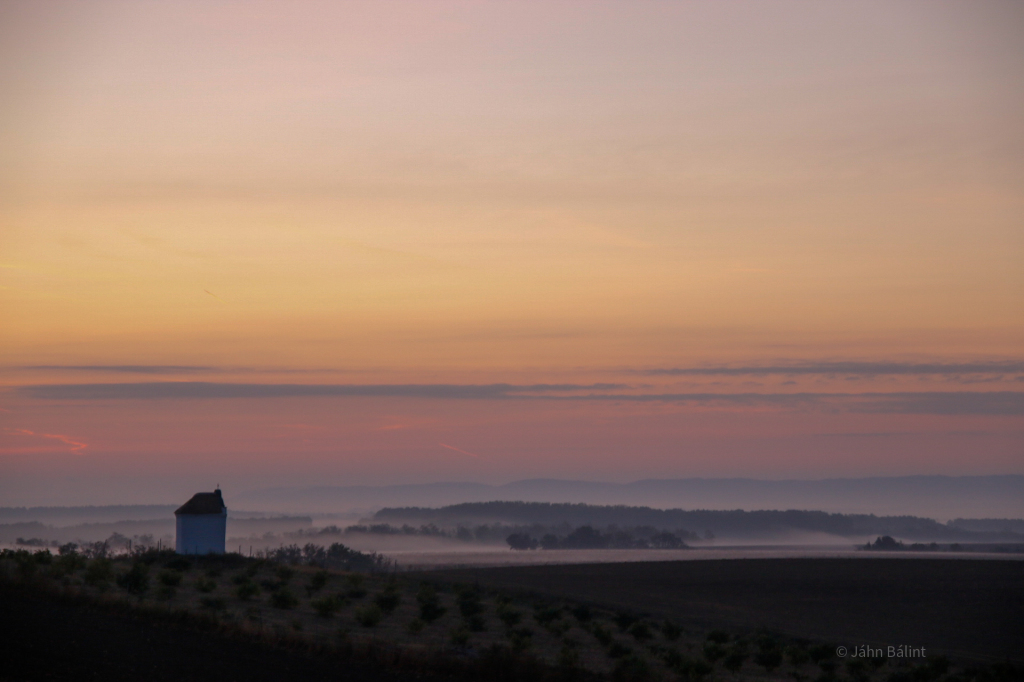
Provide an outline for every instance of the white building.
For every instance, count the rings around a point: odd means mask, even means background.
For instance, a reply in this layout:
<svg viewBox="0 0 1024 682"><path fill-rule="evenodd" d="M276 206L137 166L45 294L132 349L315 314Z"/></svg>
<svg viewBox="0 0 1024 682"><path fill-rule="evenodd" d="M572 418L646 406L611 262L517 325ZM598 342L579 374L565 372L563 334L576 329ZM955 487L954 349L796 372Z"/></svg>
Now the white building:
<svg viewBox="0 0 1024 682"><path fill-rule="evenodd" d="M220 488L211 493L197 493L187 502L175 511L176 521L176 552L180 554L224 554L225 548L227 511Z"/></svg>

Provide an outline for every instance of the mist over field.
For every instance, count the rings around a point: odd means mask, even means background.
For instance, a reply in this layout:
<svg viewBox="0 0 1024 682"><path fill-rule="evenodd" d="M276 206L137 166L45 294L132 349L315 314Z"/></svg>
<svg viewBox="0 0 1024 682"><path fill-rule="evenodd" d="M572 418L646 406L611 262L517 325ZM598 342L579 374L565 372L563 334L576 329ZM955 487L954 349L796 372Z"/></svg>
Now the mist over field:
<svg viewBox="0 0 1024 682"><path fill-rule="evenodd" d="M1024 476L930 477L770 481L747 479L648 480L627 484L532 479L494 486L466 483L268 489L228 495L227 548L243 555L286 547L326 546L336 543L389 557L400 567L699 559L747 556L846 556L882 536L931 552L957 550L1010 554L1024 551ZM0 507L0 545L56 548L67 543L126 551L133 547L174 546L174 510L177 505L103 505L71 507Z"/></svg>
<svg viewBox="0 0 1024 682"><path fill-rule="evenodd" d="M778 510L799 509L846 513L923 516L944 520L960 517L1024 517L1024 475L999 476L924 476L807 480L705 479L644 480L626 484L552 479L523 480L501 485L473 483L435 483L381 486L333 486L273 488L238 493L238 505L294 513L354 511L368 514L382 507L435 506L488 501L574 502L602 505L629 505L662 508L729 510Z"/></svg>

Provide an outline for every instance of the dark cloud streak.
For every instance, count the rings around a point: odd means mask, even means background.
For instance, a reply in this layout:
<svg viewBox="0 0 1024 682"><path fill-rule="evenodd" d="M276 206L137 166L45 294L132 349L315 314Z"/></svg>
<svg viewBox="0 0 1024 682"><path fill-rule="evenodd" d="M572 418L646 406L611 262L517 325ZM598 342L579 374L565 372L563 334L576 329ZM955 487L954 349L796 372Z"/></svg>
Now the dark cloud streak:
<svg viewBox="0 0 1024 682"><path fill-rule="evenodd" d="M63 400L186 399L265 398L292 397L403 397L445 399L498 399L512 397L522 393L562 392L586 390L621 390L629 387L621 384L543 384L523 385L499 384L469 385L447 384L391 384L369 385L347 384L289 384L190 382L140 382L136 383L102 383L37 385L18 387L15 392L26 397L41 399Z"/></svg>
<svg viewBox="0 0 1024 682"><path fill-rule="evenodd" d="M163 375L188 374L301 374L353 372L358 370L347 370L331 368L275 368L200 366L178 365L27 365L14 368L19 370L40 371L59 371Z"/></svg>
<svg viewBox="0 0 1024 682"><path fill-rule="evenodd" d="M25 370L48 371L74 371L146 374L184 374L225 372L221 368L206 366L159 365L31 365L18 368Z"/></svg>
<svg viewBox="0 0 1024 682"><path fill-rule="evenodd" d="M723 405L749 406L772 406L784 408L802 408L834 409L846 412L957 415L1024 415L1024 392L962 392L831 393L739 393L725 394L703 393L669 394L594 394L583 396L538 396L544 399L589 400L635 402L669 402L692 403L708 406Z"/></svg>
<svg viewBox="0 0 1024 682"><path fill-rule="evenodd" d="M669 376L738 376L855 374L871 376L882 375L947 375L1011 373L1024 372L1024 361L1015 360L966 363L914 363L841 361L759 366L667 368L657 368L637 371L642 374Z"/></svg>
<svg viewBox="0 0 1024 682"><path fill-rule="evenodd" d="M788 409L836 410L846 412L955 415L1024 415L1024 392L968 392L818 393L609 393L632 388L621 384L546 384L514 385L505 383L473 385L447 384L292 384L189 382L141 382L137 383L107 383L32 385L14 388L16 394L27 398L45 400L148 400L171 399L244 399L300 397L389 397L450 400L536 400L687 403L704 406L773 407Z"/></svg>

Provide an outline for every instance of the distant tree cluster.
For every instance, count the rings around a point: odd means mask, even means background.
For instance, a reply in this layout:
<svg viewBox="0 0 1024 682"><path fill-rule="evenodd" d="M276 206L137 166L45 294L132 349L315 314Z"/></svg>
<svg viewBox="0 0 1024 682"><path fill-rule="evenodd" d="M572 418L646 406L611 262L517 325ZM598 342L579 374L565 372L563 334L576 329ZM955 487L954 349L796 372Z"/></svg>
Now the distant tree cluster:
<svg viewBox="0 0 1024 682"><path fill-rule="evenodd" d="M897 540L889 535L877 537L873 543L869 542L864 547L865 550L880 551L896 551L905 549L906 547L904 543Z"/></svg>
<svg viewBox="0 0 1024 682"><path fill-rule="evenodd" d="M686 543L676 534L666 531L658 531L652 528L642 528L631 531L612 527L603 532L588 525L578 527L565 536L559 536L552 533L546 533L538 539L527 533L512 533L505 539L512 550L549 549L679 549L687 547Z"/></svg>
<svg viewBox="0 0 1024 682"><path fill-rule="evenodd" d="M17 537L15 544L19 546L34 547L56 547L60 544L55 540L47 540L33 537L31 538L27 538Z"/></svg>
<svg viewBox="0 0 1024 682"><path fill-rule="evenodd" d="M384 523L368 525L354 525L343 528L332 526L313 531L306 530L291 534L292 537L319 537L335 535L368 534L438 537L468 542L491 543L507 542L513 549L559 548L572 549L675 549L687 547L685 540L696 540L700 536L684 529L667 530L649 526L622 528L613 524L599 530L590 525L573 527L567 524L532 524L528 526L496 523L472 526L458 525L453 528L442 528L432 523L417 527L409 525L396 526ZM296 544L292 552L300 551ZM305 547L315 547L308 543ZM293 561L290 555L286 560Z"/></svg>
<svg viewBox="0 0 1024 682"><path fill-rule="evenodd" d="M368 525L350 525L343 529L335 525L328 526L315 532L319 535L364 534L393 535L411 535L448 537L454 534L431 523L415 527L407 524L400 526L395 526L385 523Z"/></svg>
<svg viewBox="0 0 1024 682"><path fill-rule="evenodd" d="M932 519L910 516L879 516L868 514L847 514L799 510L777 511L655 509L635 506L495 501L457 504L434 509L415 507L382 509L374 515L374 520L385 524L397 522L421 523L446 528L499 519L518 528L515 533L528 526L552 526L567 525L570 529L588 525L598 528L617 525L625 528L647 526L663 529L694 529L720 536L758 536L792 530L818 532L847 537L875 535L913 538L940 541L1010 541L1023 540L1024 525L1008 519L978 520L960 520L956 523L942 524Z"/></svg>
<svg viewBox="0 0 1024 682"><path fill-rule="evenodd" d="M374 552L366 553L354 550L340 543L334 543L327 547L307 542L303 547L294 544L257 553L259 557L282 564L316 566L341 570L363 572L385 572L394 568L394 561Z"/></svg>
<svg viewBox="0 0 1024 682"><path fill-rule="evenodd" d="M35 537L26 538L20 537L16 539L15 544L24 547L56 548L66 546L82 547L82 551L91 555L96 554L100 555L131 554L141 551L158 548L159 544L151 534L134 535L130 537L114 532L106 540L93 542L68 543L64 545L57 541Z"/></svg>
<svg viewBox="0 0 1024 682"><path fill-rule="evenodd" d="M357 572L391 572L395 566L395 561L375 552L366 553L352 549L340 543L334 543L329 546L308 543L301 547L295 544L255 552L257 558L285 565L305 565ZM67 543L57 547L57 557L79 557L83 560L107 560L117 557L124 557L150 563L158 557L177 556L171 549L159 550L155 547L141 544L129 543L118 548L111 547L108 541L81 544ZM202 558L209 561L222 560L239 560L239 554L229 553L222 555L213 555ZM35 554L53 556L49 549L41 549ZM27 550L18 550L23 553Z"/></svg>
<svg viewBox="0 0 1024 682"><path fill-rule="evenodd" d="M949 545L941 545L935 542L927 543L915 543L908 545L890 536L882 536L876 538L875 542L868 542L861 549L873 551L962 551L963 547L958 543L953 543Z"/></svg>

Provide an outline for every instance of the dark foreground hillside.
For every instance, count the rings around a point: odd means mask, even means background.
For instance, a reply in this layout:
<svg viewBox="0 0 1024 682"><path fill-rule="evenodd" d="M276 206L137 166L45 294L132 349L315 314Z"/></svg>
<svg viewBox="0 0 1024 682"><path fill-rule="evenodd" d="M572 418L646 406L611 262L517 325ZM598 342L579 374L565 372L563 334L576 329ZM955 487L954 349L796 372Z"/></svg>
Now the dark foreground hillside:
<svg viewBox="0 0 1024 682"><path fill-rule="evenodd" d="M419 678L408 675L399 676L363 662L344 661L307 652L268 647L254 641L231 638L215 632L165 624L158 621L105 610L84 603L62 599L46 593L0 582L0 669L1 682L95 680L106 682L234 682L261 682L341 680L356 682L386 682Z"/></svg>
<svg viewBox="0 0 1024 682"><path fill-rule="evenodd" d="M781 682L1018 682L1024 670L1004 659L1022 659L1021 623L1024 562L908 559L702 561L521 567L496 569L359 573L325 568L314 553L286 552L274 560L230 555L190 558L151 549L110 557L90 557L62 548L61 552L0 551L0 682L30 680L209 680L217 682L275 680L409 680L432 676L452 682ZM852 660L840 648L866 644L876 649ZM887 654L874 647L913 648L911 655Z"/></svg>
<svg viewBox="0 0 1024 682"><path fill-rule="evenodd" d="M862 644L925 647L929 652L985 660L1024 660L1024 561L987 560L867 558L863 559L762 559L511 567L438 571L425 574L440 580L473 581L490 588L524 590L672 618L692 626L748 629L767 628L798 637L829 641L849 647Z"/></svg>

